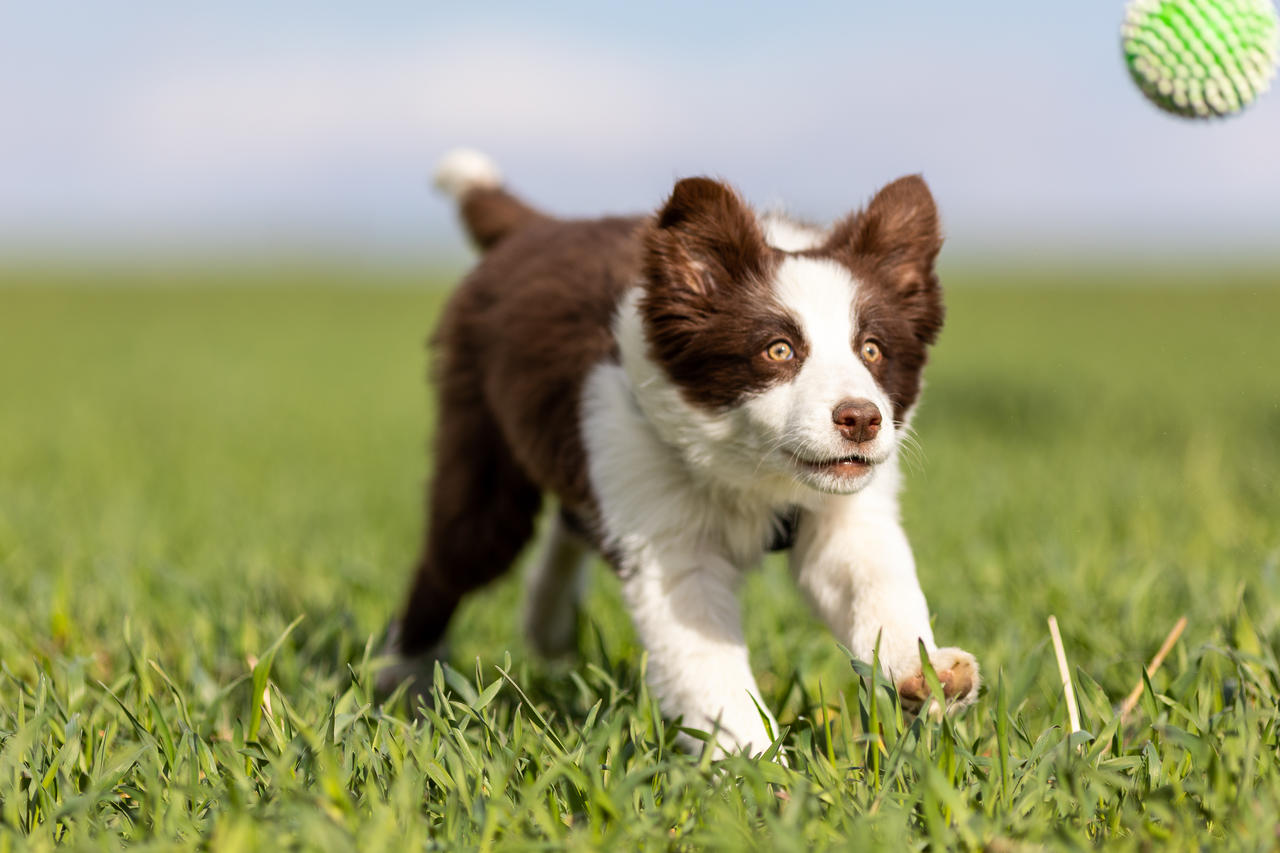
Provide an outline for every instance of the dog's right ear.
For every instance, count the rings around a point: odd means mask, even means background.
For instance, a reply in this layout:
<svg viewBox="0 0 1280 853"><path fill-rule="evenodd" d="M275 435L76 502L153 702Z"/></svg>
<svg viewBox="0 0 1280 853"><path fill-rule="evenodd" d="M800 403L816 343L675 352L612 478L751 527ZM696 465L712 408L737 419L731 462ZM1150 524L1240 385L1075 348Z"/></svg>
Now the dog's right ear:
<svg viewBox="0 0 1280 853"><path fill-rule="evenodd" d="M658 286L667 286L705 295L720 287L757 275L766 268L768 248L756 216L729 186L705 176L679 180L667 202L659 212L646 237L646 271L649 281Z"/></svg>

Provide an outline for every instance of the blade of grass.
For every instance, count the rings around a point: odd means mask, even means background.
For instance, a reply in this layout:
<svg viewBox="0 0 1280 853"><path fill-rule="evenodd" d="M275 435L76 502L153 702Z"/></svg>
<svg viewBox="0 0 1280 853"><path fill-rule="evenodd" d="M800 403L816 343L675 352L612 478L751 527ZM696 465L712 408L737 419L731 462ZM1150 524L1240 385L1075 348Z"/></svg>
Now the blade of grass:
<svg viewBox="0 0 1280 853"><path fill-rule="evenodd" d="M1156 673L1171 650L1189 623L1185 615L1178 619L1151 661L1145 669L1145 676L1140 678L1122 704L1119 716L1124 723L1138 704L1150 677Z"/></svg>
<svg viewBox="0 0 1280 853"><path fill-rule="evenodd" d="M250 714L250 721L246 737L249 742L257 742L258 732L262 721L264 704L266 700L266 687L275 656L286 638L305 619L304 615L299 615L292 621L252 667L252 690Z"/></svg>
<svg viewBox="0 0 1280 853"><path fill-rule="evenodd" d="M1072 680L1056 617L1051 614L1048 618L1048 624L1055 653L1068 713L1071 735L1081 730L1079 714L1076 702Z"/></svg>

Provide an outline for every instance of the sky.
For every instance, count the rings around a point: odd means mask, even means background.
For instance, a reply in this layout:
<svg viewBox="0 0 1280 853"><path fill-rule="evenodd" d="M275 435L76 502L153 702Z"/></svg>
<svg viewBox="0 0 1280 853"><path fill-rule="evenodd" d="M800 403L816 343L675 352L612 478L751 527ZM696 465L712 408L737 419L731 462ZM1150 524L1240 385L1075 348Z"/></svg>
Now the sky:
<svg viewBox="0 0 1280 853"><path fill-rule="evenodd" d="M1273 250L1280 233L1280 96L1272 92L1236 119L1204 123L1164 116L1144 101L1126 74L1118 47L1122 2L1082 0L1062 4L1017 2L672 3L245 2L190 4L128 0L94 4L48 0L0 7L0 252L305 252L420 258L466 251L451 207L429 189L432 162L454 145L477 146L497 159L512 186L544 209L567 215L653 210L679 177L704 173L726 178L755 203L825 222L861 205L883 184L903 174L921 172L934 190L953 252L1017 254L1139 250L1176 253Z"/></svg>

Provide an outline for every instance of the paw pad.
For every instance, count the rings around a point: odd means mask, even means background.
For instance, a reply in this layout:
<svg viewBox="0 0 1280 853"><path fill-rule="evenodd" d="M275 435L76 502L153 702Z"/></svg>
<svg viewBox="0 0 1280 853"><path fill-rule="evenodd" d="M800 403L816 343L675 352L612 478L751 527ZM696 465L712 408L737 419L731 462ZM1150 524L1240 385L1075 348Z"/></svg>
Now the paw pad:
<svg viewBox="0 0 1280 853"><path fill-rule="evenodd" d="M930 662L936 672L944 694L947 710L951 712L964 708L976 700L980 683L979 666L972 655L957 648L944 648L930 652ZM930 688L922 671L918 671L912 675L898 681L896 687L904 709L917 714L930 700Z"/></svg>

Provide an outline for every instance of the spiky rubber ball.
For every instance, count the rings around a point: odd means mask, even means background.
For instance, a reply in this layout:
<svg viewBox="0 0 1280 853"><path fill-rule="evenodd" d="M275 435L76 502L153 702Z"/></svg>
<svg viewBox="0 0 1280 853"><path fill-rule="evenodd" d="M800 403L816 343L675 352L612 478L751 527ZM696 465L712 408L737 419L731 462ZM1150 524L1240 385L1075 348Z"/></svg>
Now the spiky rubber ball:
<svg viewBox="0 0 1280 853"><path fill-rule="evenodd" d="M1129 73L1147 98L1164 111L1189 118L1211 118L1238 113L1265 92L1276 72L1280 40L1280 23L1272 0L1130 0L1122 30L1123 50Z"/></svg>

